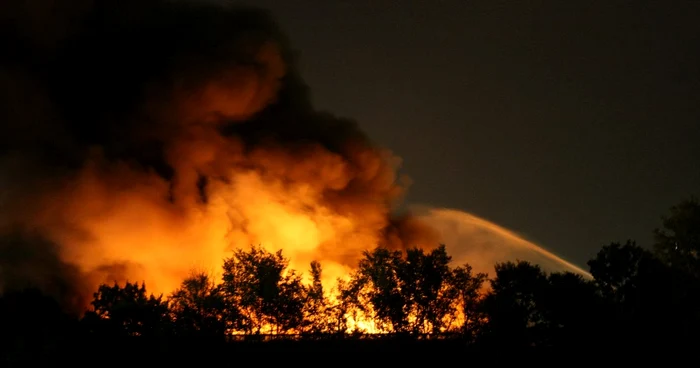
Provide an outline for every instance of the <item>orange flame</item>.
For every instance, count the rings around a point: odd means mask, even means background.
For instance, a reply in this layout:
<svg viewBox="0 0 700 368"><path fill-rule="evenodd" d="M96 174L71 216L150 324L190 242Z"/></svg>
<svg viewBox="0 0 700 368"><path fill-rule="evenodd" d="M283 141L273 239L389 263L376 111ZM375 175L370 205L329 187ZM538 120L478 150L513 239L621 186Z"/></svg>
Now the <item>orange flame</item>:
<svg viewBox="0 0 700 368"><path fill-rule="evenodd" d="M216 274L234 248L258 244L272 251L282 249L292 268L304 272L312 260L322 261L325 289L332 289L336 279L346 277L364 250L381 245L397 248L409 246L432 248L438 244L435 231L415 218L397 219L391 215L392 207L406 189L396 172L401 161L387 151L373 146L353 124L290 103L286 82L295 78L279 44L258 29L239 31L227 18L217 19L231 36L207 24L197 31L216 39L206 45L216 45L208 55L198 41L188 54L178 40L166 40L167 70L157 77L136 80L139 102L122 116L81 105L76 110L98 111L89 129L108 124L106 143L87 148L70 134L77 125L56 106L61 104L42 82L42 77L29 70L0 69L0 77L16 86L9 101L29 101L35 111L12 111L12 130L0 138L2 145L19 136L18 150L0 155L0 179L13 178L0 195L0 235L18 229L35 232L57 245L61 260L77 266L92 289L104 281L146 281L150 292L170 294L194 268ZM172 2L151 1L138 16L112 20L130 30L150 30L155 24L179 30L181 25L194 23L177 19L166 22L149 22L149 16L165 17L158 6L178 6ZM163 145L155 149L173 172L170 178L133 159L114 159L116 152L151 148L152 139ZM56 141L55 149L79 157L80 167L49 164L31 150L48 142ZM225 133L223 128L242 127L253 129L272 120L272 128L302 132L288 142L284 132L260 130L262 138L251 139L243 133ZM70 32L43 41L55 44L41 52L64 54L62 39L82 30L71 28ZM115 66L108 56L94 62L105 62L94 69L108 75ZM189 17L194 8L185 7L167 16ZM127 31L127 41L114 43L114 48L140 41ZM84 8L113 6L110 2L86 2ZM137 11L142 2L130 2L127 11ZM277 115L264 115L280 107L289 110ZM102 9L98 17L122 14ZM355 322L368 330L376 328L362 321ZM227 10L202 13L216 17ZM136 64L148 58L140 55L131 61ZM89 95L81 91L70 103ZM158 31L166 37L182 32ZM111 89L87 82L88 87ZM84 62L81 52L72 57ZM82 7L75 12L81 13L92 14ZM63 85L73 82L56 77ZM92 82L92 74L81 77ZM31 47L45 47L42 41ZM216 60L202 62L208 56Z"/></svg>

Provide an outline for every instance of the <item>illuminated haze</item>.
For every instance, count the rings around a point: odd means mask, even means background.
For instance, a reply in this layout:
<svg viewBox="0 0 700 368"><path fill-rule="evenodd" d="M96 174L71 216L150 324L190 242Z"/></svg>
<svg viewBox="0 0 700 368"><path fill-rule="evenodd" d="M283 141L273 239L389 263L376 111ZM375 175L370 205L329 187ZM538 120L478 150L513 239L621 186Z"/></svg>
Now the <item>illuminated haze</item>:
<svg viewBox="0 0 700 368"><path fill-rule="evenodd" d="M151 0L108 2L82 0L70 3L49 1L27 3L13 0L0 5L8 52L0 64L2 134L0 140L0 177L3 181L0 214L0 277L3 289L34 285L58 296L69 305L80 309L99 282L145 280L150 292L169 293L194 269L215 273L233 248L259 243L270 250L283 249L293 268L305 272L313 259L322 261L327 285L353 268L363 250L379 245L400 249L412 246L432 248L444 239L460 261L476 261L486 267L491 260L468 234L442 226L468 217L445 219L443 209L426 218L391 214L406 189L406 180L396 175L401 161L388 150L375 146L351 121L315 110L311 105L287 41L268 14L262 11L211 5ZM509 236L500 236L499 252L505 259L513 249L536 249L534 245ZM564 269L569 266L556 259L555 264Z"/></svg>

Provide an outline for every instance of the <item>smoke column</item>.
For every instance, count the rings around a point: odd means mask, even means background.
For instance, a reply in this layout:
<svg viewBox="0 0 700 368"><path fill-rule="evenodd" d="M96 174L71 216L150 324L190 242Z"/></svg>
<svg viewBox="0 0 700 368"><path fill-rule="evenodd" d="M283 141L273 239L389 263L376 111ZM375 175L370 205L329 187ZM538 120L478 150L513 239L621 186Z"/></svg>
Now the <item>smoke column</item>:
<svg viewBox="0 0 700 368"><path fill-rule="evenodd" d="M7 0L0 5L0 36L7 49L0 58L0 185L0 288L5 289L36 285L62 299L66 304L79 309L100 282L145 280L150 291L168 294L193 268L215 273L233 248L259 244L271 250L282 249L295 269L306 272L310 260L322 261L327 283L344 274L355 265L362 250L381 245L399 249L411 246L430 248L438 245L438 233L418 217L390 215L406 189L405 181L396 174L401 160L370 141L353 122L314 109L295 67L295 54L269 14L261 10L181 1L147 0L97 1Z"/></svg>
<svg viewBox="0 0 700 368"><path fill-rule="evenodd" d="M151 292L169 292L193 269L215 272L233 248L259 244L271 250L282 249L296 270L305 271L312 260L322 260L328 281L344 274L354 265L362 250L379 245L396 248L437 245L434 232L411 217L391 217L391 210L405 189L396 173L400 161L387 151L375 146L352 122L313 109L294 65L294 55L270 16L261 10L181 1L11 1L2 3L3 44L10 46L0 62L1 98L0 179L3 183L0 212L0 275L4 289L33 283L76 304L99 282L145 280Z"/></svg>

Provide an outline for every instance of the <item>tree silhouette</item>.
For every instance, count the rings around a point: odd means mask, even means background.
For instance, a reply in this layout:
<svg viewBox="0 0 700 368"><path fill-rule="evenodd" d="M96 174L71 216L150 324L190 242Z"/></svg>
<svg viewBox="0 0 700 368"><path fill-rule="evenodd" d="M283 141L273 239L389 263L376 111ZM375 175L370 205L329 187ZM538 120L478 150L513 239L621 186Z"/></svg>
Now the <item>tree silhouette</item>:
<svg viewBox="0 0 700 368"><path fill-rule="evenodd" d="M700 203L694 196L671 207L669 216L662 216L662 228L654 230L655 240L654 249L659 258L666 264L696 279L700 280Z"/></svg>
<svg viewBox="0 0 700 368"><path fill-rule="evenodd" d="M671 270L650 252L640 247L630 240L623 245L619 243L612 243L601 248L596 257L588 262L598 288L607 305L604 322L608 324L609 336L634 344L646 344L658 336L667 334L678 325L676 319L681 305L674 301L674 290L678 285L674 282ZM661 320L660 315L664 316Z"/></svg>
<svg viewBox="0 0 700 368"><path fill-rule="evenodd" d="M400 289L401 285L400 275L401 259L401 252L379 247L371 251L363 252L364 257L360 260L357 271L353 275L347 292L353 294L352 298L354 306L377 323L381 330L393 332L406 332L408 325L408 312L405 301Z"/></svg>
<svg viewBox="0 0 700 368"><path fill-rule="evenodd" d="M409 318L409 330L415 333L435 333L444 332L449 326L449 318L455 314L454 303L455 294L451 288L452 273L449 264L452 258L446 254L446 246L442 245L426 254L422 249L415 248L407 250L405 258L399 261L400 294Z"/></svg>
<svg viewBox="0 0 700 368"><path fill-rule="evenodd" d="M322 269L321 264L317 261L312 261L310 269L310 273L312 278L311 283L306 289L306 295L303 309L304 319L304 332L309 334L316 335L329 332L333 330L331 308L330 310L329 302L325 294L322 282Z"/></svg>
<svg viewBox="0 0 700 368"><path fill-rule="evenodd" d="M559 272L548 275L548 284L538 306L542 310L547 322L546 333L550 338L550 344L558 346L583 346L589 344L592 338L596 338L600 328L604 326L601 314L602 303L594 281L586 280L582 275L569 272Z"/></svg>
<svg viewBox="0 0 700 368"><path fill-rule="evenodd" d="M303 322L304 287L300 276L292 270L287 270L288 260L283 257L281 250L275 253L271 253L258 246L254 246L248 251L239 249L234 252L234 256L224 261L222 289L227 306L237 306L240 310L240 322L237 326L247 334L260 333L265 329L272 333L285 333L299 330Z"/></svg>
<svg viewBox="0 0 700 368"><path fill-rule="evenodd" d="M172 315L177 333L187 336L219 338L224 338L227 330L227 322L232 325L237 320L238 312L234 306L226 306L220 288L216 286L206 273L196 273L185 279L179 288L169 298Z"/></svg>
<svg viewBox="0 0 700 368"><path fill-rule="evenodd" d="M260 246L237 250L225 261L220 285L205 273L192 273L166 300L147 293L145 284L99 285L90 308L80 320L63 312L61 303L36 289L4 290L0 298L0 363L52 362L58 357L74 356L66 347L78 345L112 360L131 361L131 355L113 355L114 347L135 354L148 354L159 363L165 356L176 360L188 353L201 358L244 352L283 351L288 346L307 347L311 352L332 347L334 342L352 351L395 351L421 349L437 354L437 346L456 348L483 347L512 351L523 348L555 348L559 350L606 352L612 354L695 347L700 320L700 288L695 270L696 202L687 201L675 207L671 216L664 219L664 230L657 230L653 252L631 241L607 243L588 263L593 281L572 272L545 273L538 265L516 260L496 264L494 278L473 271L469 264L454 267L444 245L428 250L414 248L400 251L379 247L364 252L349 279L338 279L335 288L325 291L321 263L314 261L310 266L308 283L302 282L301 275L288 268L288 261L279 250L273 254ZM258 344L263 333L295 338L300 345ZM241 332L244 342L240 350L227 350L229 345L235 348ZM213 354L197 355L206 348Z"/></svg>
<svg viewBox="0 0 700 368"><path fill-rule="evenodd" d="M463 335L471 341L474 341L486 321L486 316L481 309L481 304L483 300L481 292L482 292L483 285L487 278L487 274L481 273L473 274L471 265L466 264L465 265L455 268L450 279L450 296L455 303L453 304L457 309L458 317L461 317L462 322L459 328Z"/></svg>
<svg viewBox="0 0 700 368"><path fill-rule="evenodd" d="M639 289L639 282L640 270L645 260L650 260L653 256L651 253L636 245L635 241L629 240L624 245L620 243L612 243L601 248L596 257L588 262L590 271L603 295L617 305L623 308L633 308L637 301L631 300L634 296L635 290Z"/></svg>
<svg viewBox="0 0 700 368"><path fill-rule="evenodd" d="M337 293L333 300L329 302L328 310L329 322L331 332L341 335L350 331L349 320L357 320L359 309L356 307L359 302L358 297L359 293L358 289L358 284L344 280L338 278L337 283Z"/></svg>
<svg viewBox="0 0 700 368"><path fill-rule="evenodd" d="M488 337L494 339L505 346L539 346L547 343L544 333L547 326L547 321L540 304L547 287L547 277L540 267L525 261L509 262L495 264L496 277L491 280L491 289L485 298L483 307L489 318L488 329Z"/></svg>
<svg viewBox="0 0 700 368"><path fill-rule="evenodd" d="M665 280L667 293L666 300L668 306L673 309L672 314L673 320L677 327L672 333L679 340L693 341L697 330L700 326L700 203L696 197L692 196L679 202L670 208L670 214L662 217L662 227L654 230L654 251L658 258L669 268L670 280Z"/></svg>
<svg viewBox="0 0 700 368"><path fill-rule="evenodd" d="M170 323L168 305L163 301L161 296L147 295L145 283L140 284L128 282L122 287L115 283L112 287L102 284L94 295L94 299L91 303L93 309L84 315L84 321L93 332L104 333L115 336L136 336L153 337L168 334Z"/></svg>
<svg viewBox="0 0 700 368"><path fill-rule="evenodd" d="M666 301L673 307L678 326L684 326L673 333L677 335L690 335L700 327L700 203L696 197L691 197L671 207L670 215L662 217L662 228L654 231L655 238L654 249L656 254L669 269L671 280L666 287L670 292Z"/></svg>
<svg viewBox="0 0 700 368"><path fill-rule="evenodd" d="M482 274L472 275L470 266L466 265L453 270L450 266L451 257L447 254L445 246L442 245L428 252L417 248L408 249L404 255L399 251L392 251L379 247L364 253L364 257L360 260L358 270L353 275L349 284L344 289L346 301L376 322L383 331L416 334L439 333L454 329L454 324L461 317L462 321L461 330L472 333L478 323L477 310L480 289L486 276Z"/></svg>

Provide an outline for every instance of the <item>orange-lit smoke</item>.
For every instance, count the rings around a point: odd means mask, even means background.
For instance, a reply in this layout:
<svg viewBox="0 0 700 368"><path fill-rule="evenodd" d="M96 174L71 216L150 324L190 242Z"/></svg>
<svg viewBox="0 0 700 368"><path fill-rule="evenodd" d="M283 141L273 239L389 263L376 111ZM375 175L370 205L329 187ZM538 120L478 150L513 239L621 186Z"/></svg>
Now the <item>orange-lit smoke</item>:
<svg viewBox="0 0 700 368"><path fill-rule="evenodd" d="M39 238L56 252L58 261L75 269L86 290L93 290L100 282L145 280L149 291L168 294L194 269L216 274L233 248L259 244L270 250L282 249L292 268L306 272L312 259L322 261L327 286L355 265L363 250L380 245L395 247L437 245L435 234L415 219L391 217L390 211L405 189L396 174L399 160L373 144L350 122L317 112L310 107L282 39L267 16L255 11L171 3L154 0L113 5L97 2L81 9L84 19L104 17L114 28L76 30L48 47L43 43L28 45L56 57L48 68L50 79L30 68L4 66L2 76L16 90L4 92L4 102L20 100L7 117L0 175L7 181L0 210L0 232L21 235L28 239ZM42 257L25 256L26 273L42 267Z"/></svg>
<svg viewBox="0 0 700 368"><path fill-rule="evenodd" d="M234 248L259 244L271 251L282 249L292 268L305 273L313 259L322 262L326 287L353 268L364 250L380 245L398 249L415 246L430 248L438 245L437 228L449 247L465 244L473 249L471 239L445 239L450 221L444 212L432 213L432 217L392 216L392 209L406 188L398 174L399 159L371 143L354 123L314 110L294 65L294 54L268 15L257 10L157 0L91 1L66 2L9 0L0 7L2 25L15 35L0 66L0 184L0 289L34 283L56 294L68 294L71 303L83 305L100 282L145 281L150 292L170 293L193 269L215 274ZM534 248L492 224L487 226L515 249ZM475 251L463 260L492 267L486 252ZM449 248L462 262L462 248Z"/></svg>
<svg viewBox="0 0 700 368"><path fill-rule="evenodd" d="M383 230L389 226L388 208L380 191L375 198L348 198L348 203L329 203L323 196L328 190L342 190L356 173L348 172L345 161L327 152L317 150L298 165L293 164L294 157L286 157L267 151L254 152L240 159L253 168L231 167L226 174L227 181L211 181L206 188L207 203L195 200L194 185L181 187L182 192L175 191L174 196L183 201L168 202L169 183L156 175L137 172L125 165L110 164L106 170L97 158L55 192L45 193L40 202L43 208L32 212L27 222L44 232L47 238L61 246L63 260L78 265L87 273L99 272L105 264L118 264L129 269L125 275L134 280L146 280L150 289L157 292L172 291L193 268L215 273L234 247L245 247L251 244L261 244L270 250L282 249L294 269L306 272L312 260L322 260L326 281L333 281L355 264L362 250L384 243ZM96 275L102 281L115 275ZM285 165L293 165L293 173L287 171ZM391 189L393 184L388 180L386 189Z"/></svg>

